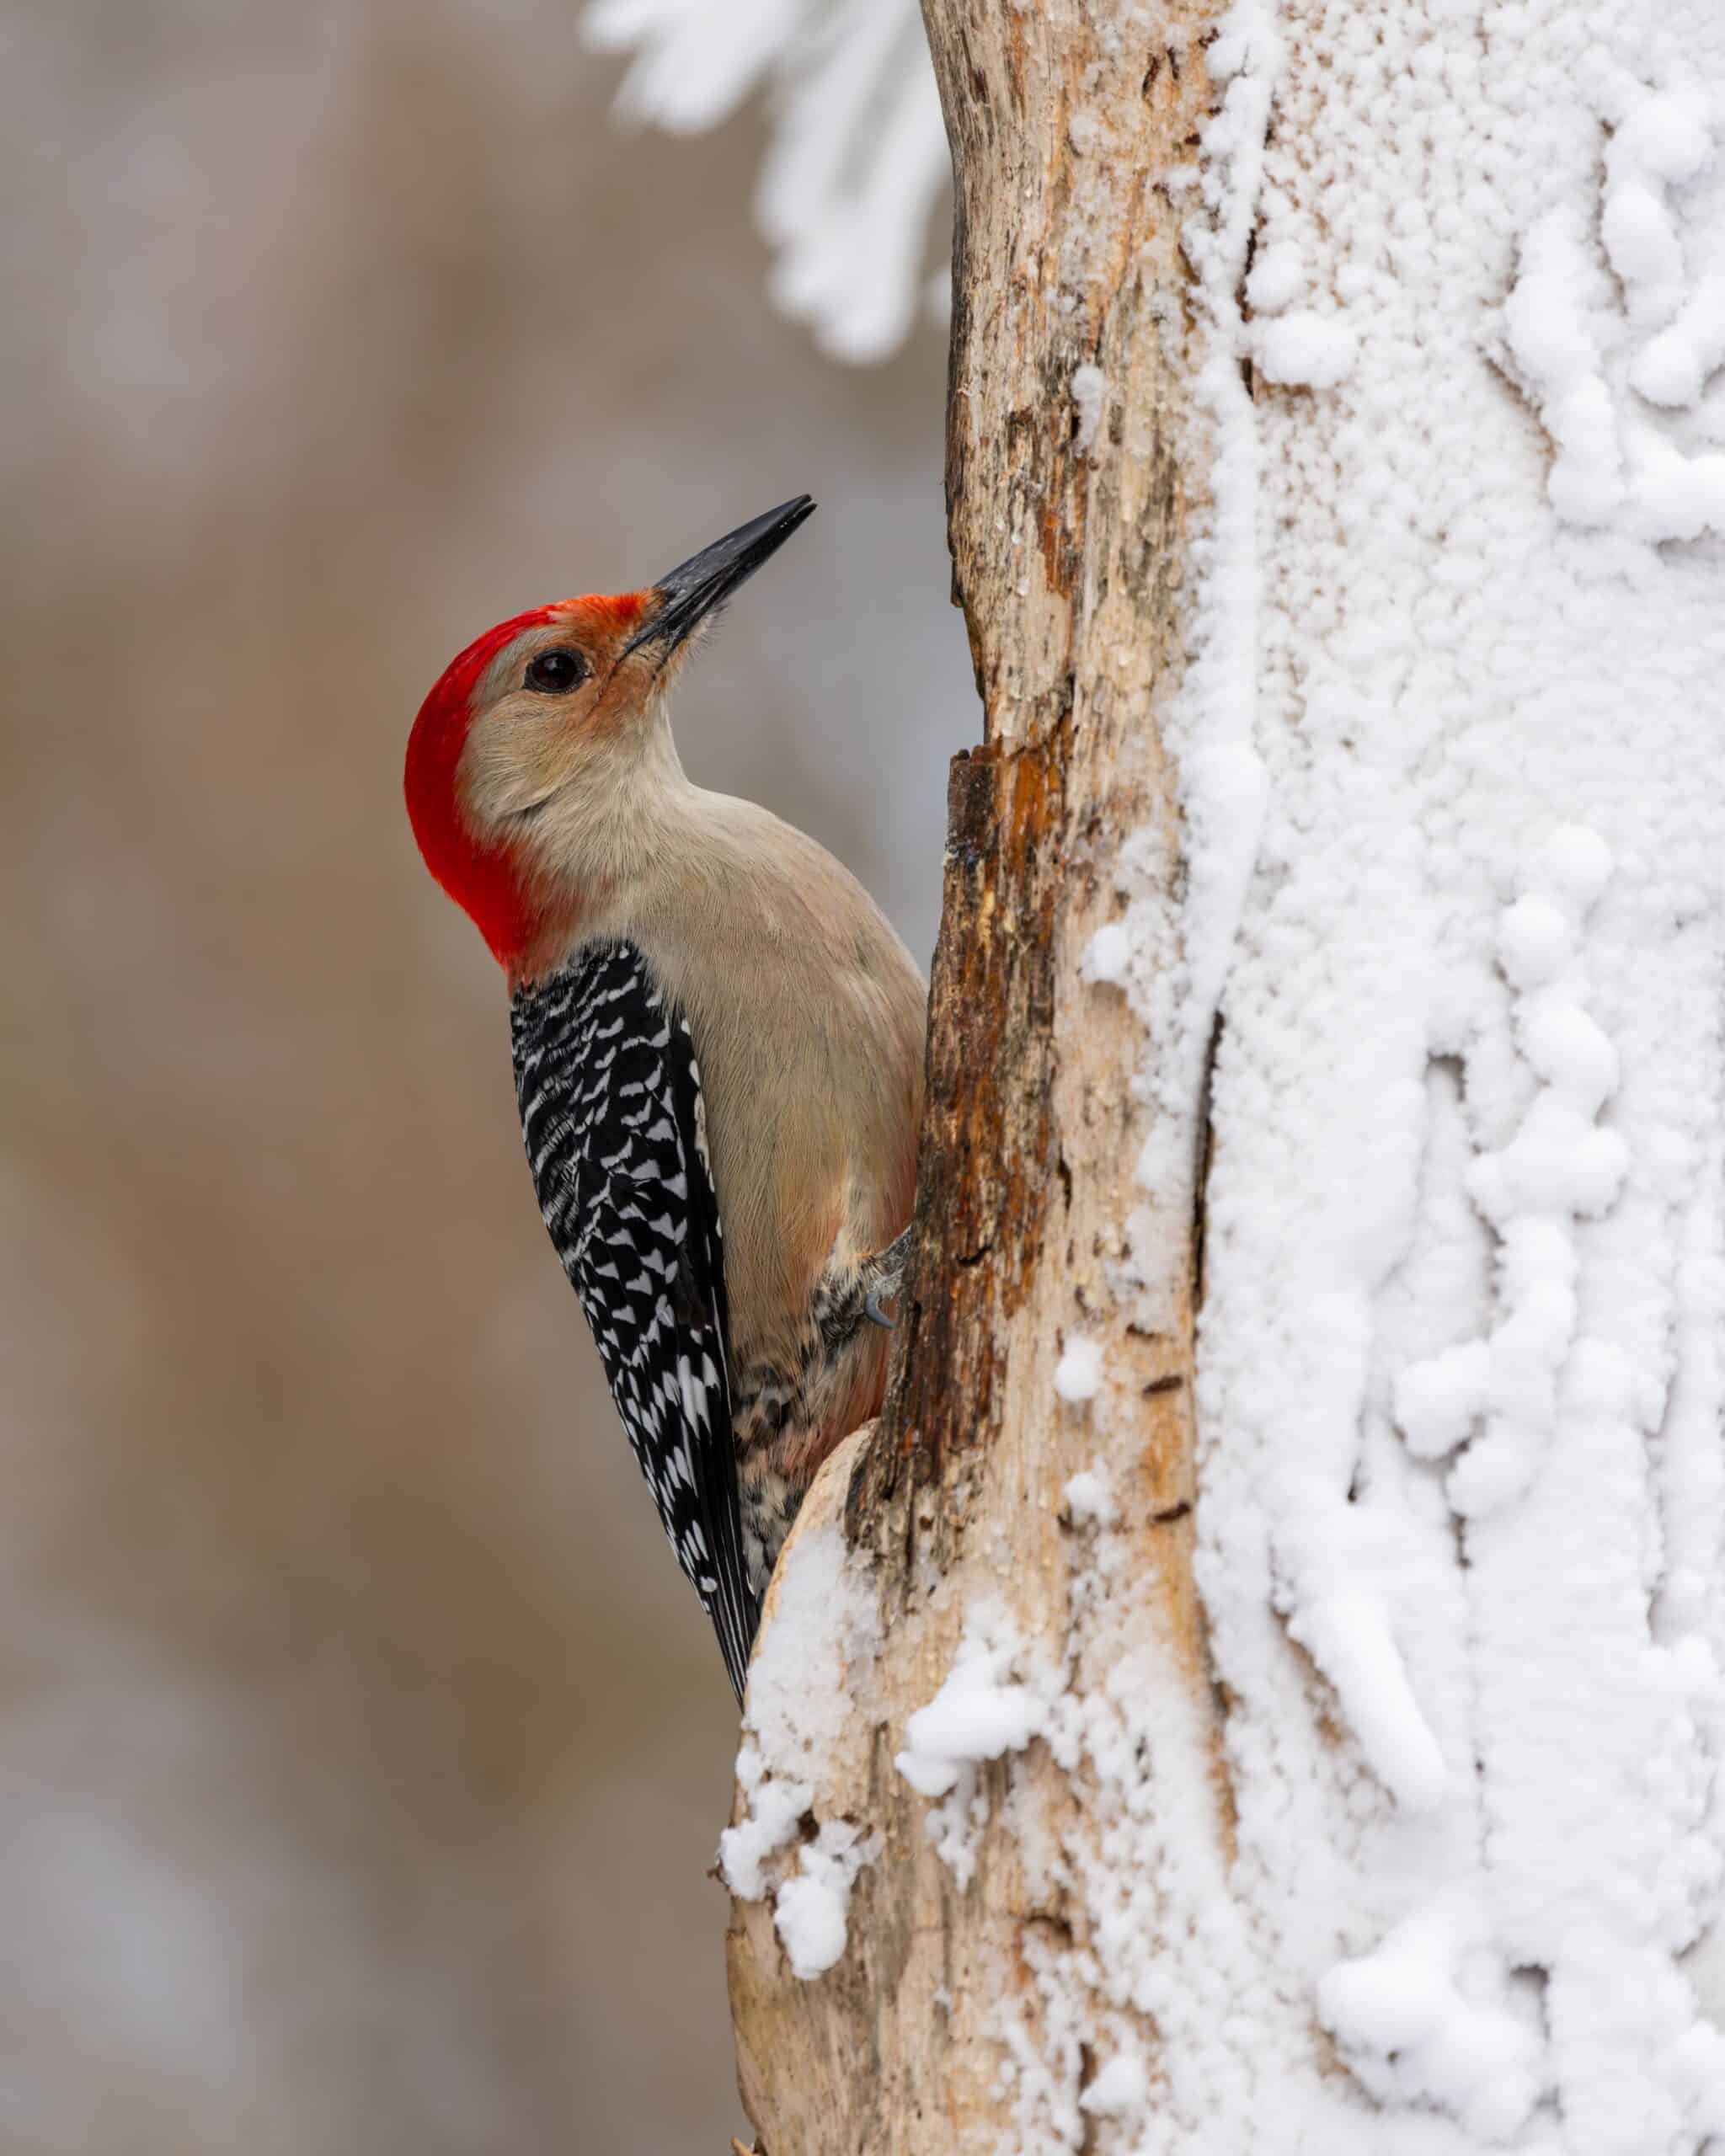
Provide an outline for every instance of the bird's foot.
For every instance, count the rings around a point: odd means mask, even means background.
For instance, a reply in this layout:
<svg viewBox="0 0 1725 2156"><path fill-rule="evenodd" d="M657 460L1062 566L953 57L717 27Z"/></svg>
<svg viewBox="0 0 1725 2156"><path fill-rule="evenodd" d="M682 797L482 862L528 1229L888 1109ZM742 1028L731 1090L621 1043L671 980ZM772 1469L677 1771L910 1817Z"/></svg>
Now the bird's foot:
<svg viewBox="0 0 1725 2156"><path fill-rule="evenodd" d="M885 1304L896 1300L901 1289L905 1266L910 1248L911 1230L908 1226L889 1246L864 1263L862 1268L864 1285L863 1313L868 1321L884 1329L894 1329L897 1318L886 1310Z"/></svg>

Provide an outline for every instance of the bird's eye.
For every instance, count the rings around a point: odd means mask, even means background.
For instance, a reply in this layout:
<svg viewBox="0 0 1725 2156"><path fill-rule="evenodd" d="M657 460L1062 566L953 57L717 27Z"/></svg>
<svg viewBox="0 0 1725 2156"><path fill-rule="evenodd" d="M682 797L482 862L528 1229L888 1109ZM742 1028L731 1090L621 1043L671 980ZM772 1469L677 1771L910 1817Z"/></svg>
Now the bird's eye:
<svg viewBox="0 0 1725 2156"><path fill-rule="evenodd" d="M574 688L586 676L587 668L580 655L569 649L555 648L538 653L527 665L524 677L526 688L547 694L562 694Z"/></svg>

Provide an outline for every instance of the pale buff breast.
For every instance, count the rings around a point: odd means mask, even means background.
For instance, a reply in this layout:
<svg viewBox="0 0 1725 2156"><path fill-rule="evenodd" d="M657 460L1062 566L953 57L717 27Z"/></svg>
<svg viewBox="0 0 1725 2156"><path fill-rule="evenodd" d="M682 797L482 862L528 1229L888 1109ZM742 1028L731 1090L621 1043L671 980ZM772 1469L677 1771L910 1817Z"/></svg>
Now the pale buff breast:
<svg viewBox="0 0 1725 2156"><path fill-rule="evenodd" d="M734 1345L740 1358L793 1350L815 1278L831 1257L868 1256L888 1244L911 1217L923 1084L927 988L903 943L856 878L820 846L754 804L688 789L682 804L686 826L633 873L585 932L626 935L638 944L688 1017L702 1075L709 1145L722 1214Z"/></svg>

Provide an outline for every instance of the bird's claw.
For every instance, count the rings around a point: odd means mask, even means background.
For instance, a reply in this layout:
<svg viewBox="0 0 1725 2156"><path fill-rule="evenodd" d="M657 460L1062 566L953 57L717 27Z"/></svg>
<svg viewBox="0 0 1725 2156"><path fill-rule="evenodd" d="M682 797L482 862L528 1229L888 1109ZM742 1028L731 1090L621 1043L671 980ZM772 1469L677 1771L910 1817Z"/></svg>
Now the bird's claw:
<svg viewBox="0 0 1725 2156"><path fill-rule="evenodd" d="M864 1277L873 1280L863 1298L862 1310L867 1321L884 1330L895 1329L897 1320L884 1308L886 1301L896 1299L900 1292L911 1232L907 1226L892 1243L864 1264Z"/></svg>

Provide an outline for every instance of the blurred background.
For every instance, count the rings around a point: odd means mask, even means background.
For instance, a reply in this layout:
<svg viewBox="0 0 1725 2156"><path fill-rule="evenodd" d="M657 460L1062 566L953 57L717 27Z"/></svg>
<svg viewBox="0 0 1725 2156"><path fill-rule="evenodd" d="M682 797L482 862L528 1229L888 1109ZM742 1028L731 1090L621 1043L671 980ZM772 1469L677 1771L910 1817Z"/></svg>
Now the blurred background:
<svg viewBox="0 0 1725 2156"><path fill-rule="evenodd" d="M710 1632L665 1548L532 1203L512 1102L503 990L476 934L423 873L399 804L400 756L414 709L448 658L492 620L573 591L637 586L746 516L807 488L822 512L737 606L681 691L677 732L697 781L755 795L820 837L864 878L925 961L935 932L946 760L977 730L961 622L948 606L940 470L944 350L927 325L871 371L841 369L772 309L749 199L768 131L757 109L697 140L618 132L607 115L626 58L584 49L572 0L31 0L0 35L8 305L0 339L5 806L4 1469L0 1504L0 2151L129 2156L718 2154L740 2127L723 1982L724 1894L705 1876L728 1805L734 1718Z"/></svg>

